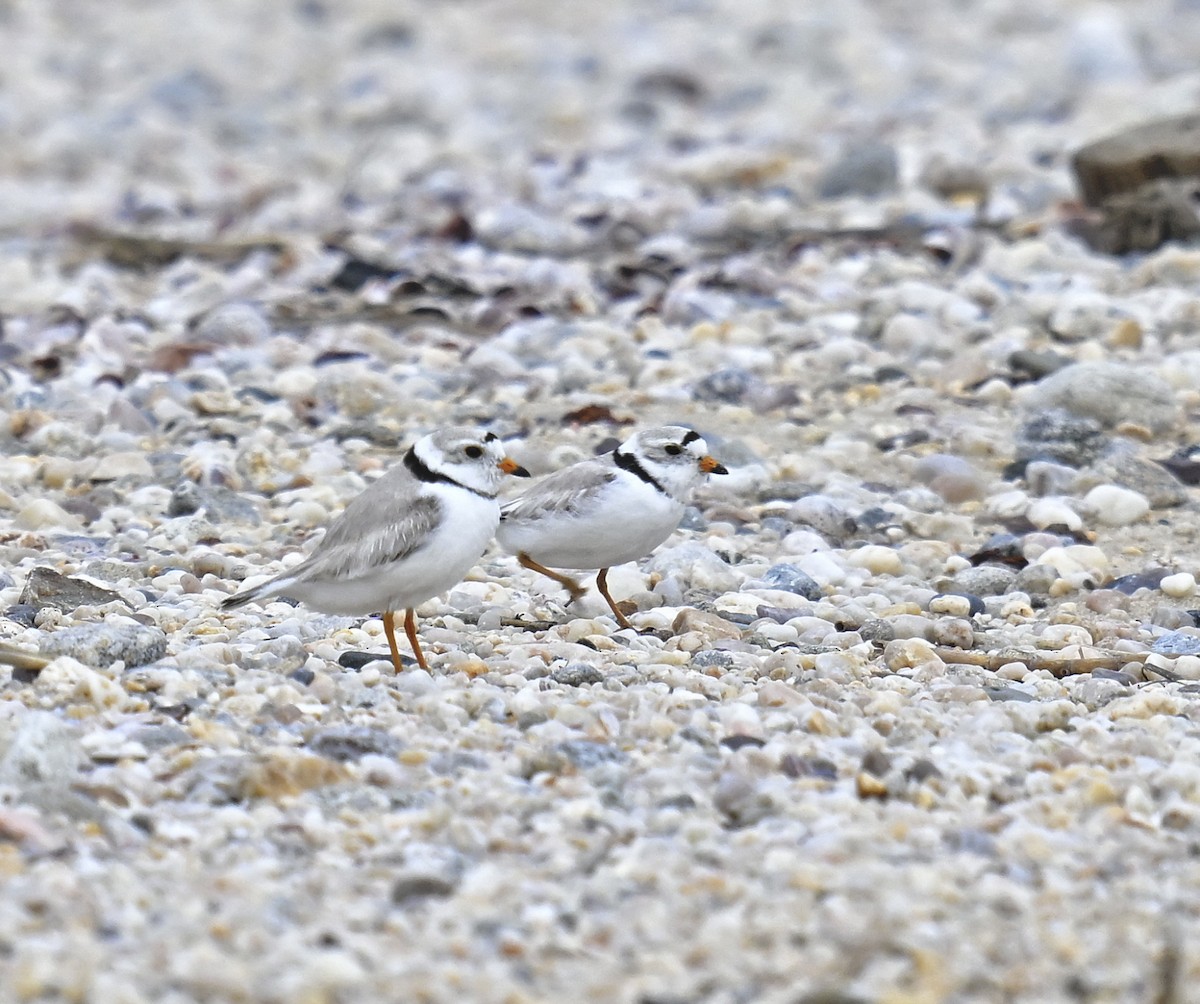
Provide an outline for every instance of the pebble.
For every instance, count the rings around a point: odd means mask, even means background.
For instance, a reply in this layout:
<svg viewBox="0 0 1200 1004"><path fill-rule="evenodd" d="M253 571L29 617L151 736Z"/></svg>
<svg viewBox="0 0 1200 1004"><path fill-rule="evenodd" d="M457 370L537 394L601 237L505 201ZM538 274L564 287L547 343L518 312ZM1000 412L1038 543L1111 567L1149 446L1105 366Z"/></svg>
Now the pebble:
<svg viewBox="0 0 1200 1004"><path fill-rule="evenodd" d="M787 511L787 519L794 523L809 526L833 540L839 540L853 530L854 522L840 504L832 498L820 495L807 495L792 502Z"/></svg>
<svg viewBox="0 0 1200 1004"><path fill-rule="evenodd" d="M1098 522L1110 526L1127 526L1143 518L1150 510L1150 503L1144 496L1137 492L1114 485L1098 485L1089 491L1083 500L1085 508L1091 511Z"/></svg>
<svg viewBox="0 0 1200 1004"><path fill-rule="evenodd" d="M815 580L794 564L780 563L770 567L762 577L764 583L773 588L796 594L813 601L821 599L824 592Z"/></svg>
<svg viewBox="0 0 1200 1004"><path fill-rule="evenodd" d="M1002 595L1012 589L1017 574L1015 570L1007 566L994 564L983 564L960 570L953 578L954 585L963 592L982 597Z"/></svg>
<svg viewBox="0 0 1200 1004"><path fill-rule="evenodd" d="M1027 462L1037 460L1050 461L1073 468L1085 467L1097 459L1108 445L1108 439L1099 421L1088 416L1074 414L1062 408L1051 408L1035 412L1018 430L1015 442L1015 454L1023 472Z"/></svg>
<svg viewBox="0 0 1200 1004"><path fill-rule="evenodd" d="M86 625L58 630L43 636L39 644L40 652L49 657L68 656L87 666L105 668L120 660L128 669L156 662L165 655L168 643L166 634L155 626L103 623Z"/></svg>
<svg viewBox="0 0 1200 1004"><path fill-rule="evenodd" d="M1127 422L1145 426L1155 433L1164 433L1179 421L1180 412L1171 387L1159 376L1147 368L1106 361L1074 363L1046 377L1031 387L1027 400L1029 407L1036 409L1060 408L1076 416L1093 419L1109 430Z"/></svg>
<svg viewBox="0 0 1200 1004"><path fill-rule="evenodd" d="M938 594L929 602L929 609L930 613L943 614L960 618L970 617L974 612L970 598L966 595L954 594ZM981 613L982 609L981 601L978 606Z"/></svg>
<svg viewBox="0 0 1200 1004"><path fill-rule="evenodd" d="M1196 579L1191 573L1183 572L1164 576L1159 583L1159 587L1165 594L1174 598L1185 598L1193 595L1196 589Z"/></svg>
<svg viewBox="0 0 1200 1004"><path fill-rule="evenodd" d="M1065 500L1057 498L1042 498L1032 501L1026 513L1026 517L1033 526L1041 530L1049 528L1062 528L1069 532L1074 532L1083 528L1083 520Z"/></svg>
<svg viewBox="0 0 1200 1004"><path fill-rule="evenodd" d="M903 564L900 556L895 549L879 545L866 545L849 553L847 560L851 566L863 568L875 575L886 575L895 576L903 573ZM811 599L819 598L802 594Z"/></svg>
<svg viewBox="0 0 1200 1004"><path fill-rule="evenodd" d="M1174 656L1195 656L1200 655L1200 633L1189 628L1167 632L1156 639L1153 644L1152 649L1155 653Z"/></svg>
<svg viewBox="0 0 1200 1004"><path fill-rule="evenodd" d="M82 523L78 518L50 499L37 499L24 506L13 519L13 524L17 529L32 530L40 530L54 528L72 531L82 530Z"/></svg>
<svg viewBox="0 0 1200 1004"><path fill-rule="evenodd" d="M121 601L121 595L82 579L63 575L53 569L39 566L30 570L27 577L18 602L32 607L36 610L51 607L70 613L83 605L98 606Z"/></svg>

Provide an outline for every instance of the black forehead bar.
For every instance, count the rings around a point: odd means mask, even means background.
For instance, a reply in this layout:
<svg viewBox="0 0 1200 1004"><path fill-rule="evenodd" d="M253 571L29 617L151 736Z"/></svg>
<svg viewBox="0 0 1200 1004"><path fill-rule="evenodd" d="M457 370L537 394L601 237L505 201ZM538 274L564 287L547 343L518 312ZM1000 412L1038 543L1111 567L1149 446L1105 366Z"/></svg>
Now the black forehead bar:
<svg viewBox="0 0 1200 1004"><path fill-rule="evenodd" d="M682 445L687 445L702 438L698 433L693 430L688 430L682 439Z"/></svg>
<svg viewBox="0 0 1200 1004"><path fill-rule="evenodd" d="M484 435L483 440L485 442L492 442L497 440L498 438L496 434L489 431Z"/></svg>

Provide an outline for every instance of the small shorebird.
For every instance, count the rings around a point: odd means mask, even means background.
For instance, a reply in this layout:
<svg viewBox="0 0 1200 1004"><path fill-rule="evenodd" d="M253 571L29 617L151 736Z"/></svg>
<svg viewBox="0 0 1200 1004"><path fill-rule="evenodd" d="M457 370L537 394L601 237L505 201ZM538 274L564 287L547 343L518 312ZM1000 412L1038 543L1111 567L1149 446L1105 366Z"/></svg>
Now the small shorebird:
<svg viewBox="0 0 1200 1004"><path fill-rule="evenodd" d="M676 425L647 429L630 437L611 453L575 464L547 476L521 497L502 506L498 542L524 566L553 579L569 590L573 602L586 592L576 580L551 569L600 569L595 583L623 629L632 626L611 597L606 582L609 567L643 557L660 544L677 527L693 488L709 474L727 474L726 468L707 453L707 445L697 432Z"/></svg>
<svg viewBox="0 0 1200 1004"><path fill-rule="evenodd" d="M397 465L350 502L306 560L265 583L224 599L223 610L273 596L288 596L324 613L359 615L381 611L394 669L402 670L394 623L395 612L405 610L404 629L420 667L428 668L417 637L414 606L455 586L478 560L495 533L501 513L495 495L504 474L528 477L528 472L505 454L503 445L494 434L450 427L417 440Z"/></svg>

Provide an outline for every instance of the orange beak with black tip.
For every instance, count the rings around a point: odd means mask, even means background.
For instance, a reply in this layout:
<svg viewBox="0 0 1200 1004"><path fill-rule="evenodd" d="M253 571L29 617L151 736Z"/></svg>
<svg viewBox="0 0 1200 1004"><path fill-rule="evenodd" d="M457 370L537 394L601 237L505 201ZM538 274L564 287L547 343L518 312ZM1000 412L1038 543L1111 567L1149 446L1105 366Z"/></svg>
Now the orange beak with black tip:
<svg viewBox="0 0 1200 1004"><path fill-rule="evenodd" d="M706 474L729 474L726 467L710 455L705 455L699 459L698 465L701 471Z"/></svg>
<svg viewBox="0 0 1200 1004"><path fill-rule="evenodd" d="M530 472L511 458L506 456L497 465L500 470L504 473L520 477L530 477Z"/></svg>

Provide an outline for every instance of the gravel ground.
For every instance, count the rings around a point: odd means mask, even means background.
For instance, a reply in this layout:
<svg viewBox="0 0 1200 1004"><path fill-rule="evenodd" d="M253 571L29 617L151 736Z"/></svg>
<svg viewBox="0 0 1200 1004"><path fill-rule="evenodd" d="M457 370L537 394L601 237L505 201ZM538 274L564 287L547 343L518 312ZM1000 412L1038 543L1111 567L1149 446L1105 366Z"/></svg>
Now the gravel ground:
<svg viewBox="0 0 1200 1004"><path fill-rule="evenodd" d="M0 641L0 1001L156 1002L597 1001L645 1004L1200 1001L1200 554L1193 483L1200 482L1200 252L1176 245L1126 259L1097 255L1071 235L1070 151L1114 127L1196 107L1200 8L1186 0L1060 4L629 0L587 5L518 0L216 0L207 4L0 2L0 317ZM459 587L419 609L431 671L391 672L380 621L321 616L279 601L222 614L217 605L243 582L299 560L329 520L420 433L447 423L486 424L536 476L607 447L640 425L691 424L731 471L702 488L680 531L650 557L609 577L641 631L620 631L594 592L578 605L494 550Z"/></svg>

